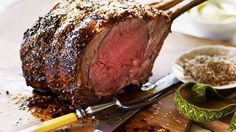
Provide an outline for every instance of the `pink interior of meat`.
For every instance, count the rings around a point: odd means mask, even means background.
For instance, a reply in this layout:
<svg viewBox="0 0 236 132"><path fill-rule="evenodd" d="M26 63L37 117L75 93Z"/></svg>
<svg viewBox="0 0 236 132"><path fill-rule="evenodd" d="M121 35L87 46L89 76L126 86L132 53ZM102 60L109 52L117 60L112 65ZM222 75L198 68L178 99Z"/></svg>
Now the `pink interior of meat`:
<svg viewBox="0 0 236 132"><path fill-rule="evenodd" d="M96 93L101 95L114 93L122 88L129 83L139 78L142 72L140 72L142 65L144 61L144 56L145 50L147 46L148 40L148 29L144 21L140 21L135 20L122 22L113 26L111 30L104 39L101 44L99 48L98 52L94 57L89 70L89 78L91 86L95 89Z"/></svg>

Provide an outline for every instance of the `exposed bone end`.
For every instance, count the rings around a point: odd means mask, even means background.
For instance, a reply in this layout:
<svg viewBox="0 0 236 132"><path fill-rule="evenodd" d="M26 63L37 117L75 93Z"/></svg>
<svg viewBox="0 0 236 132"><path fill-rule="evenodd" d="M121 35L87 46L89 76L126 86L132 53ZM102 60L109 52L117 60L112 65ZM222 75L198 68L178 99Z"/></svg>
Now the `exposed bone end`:
<svg viewBox="0 0 236 132"><path fill-rule="evenodd" d="M170 21L172 21L182 14L184 13L195 6L199 5L200 4L205 1L207 0L185 0L181 2L175 6L174 6L169 9L163 12L172 20Z"/></svg>

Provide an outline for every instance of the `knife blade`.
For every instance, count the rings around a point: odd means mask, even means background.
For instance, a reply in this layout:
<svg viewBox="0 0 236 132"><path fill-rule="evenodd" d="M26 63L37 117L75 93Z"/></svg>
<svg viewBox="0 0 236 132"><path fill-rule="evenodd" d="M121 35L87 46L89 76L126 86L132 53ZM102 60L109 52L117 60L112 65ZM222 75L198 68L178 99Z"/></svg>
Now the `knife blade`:
<svg viewBox="0 0 236 132"><path fill-rule="evenodd" d="M94 128L94 132L111 132L113 131L128 119L131 117L141 109L141 108L137 109L128 111L120 111L108 116L101 120L100 121ZM172 73L162 78L156 82L155 83L151 83L143 85L142 89L143 91L147 91L153 88L152 93L156 93L157 92L168 88L173 85L179 83L177 82L181 82L175 77L174 73ZM166 94L159 97L157 98L161 98L165 96L171 92L166 93Z"/></svg>

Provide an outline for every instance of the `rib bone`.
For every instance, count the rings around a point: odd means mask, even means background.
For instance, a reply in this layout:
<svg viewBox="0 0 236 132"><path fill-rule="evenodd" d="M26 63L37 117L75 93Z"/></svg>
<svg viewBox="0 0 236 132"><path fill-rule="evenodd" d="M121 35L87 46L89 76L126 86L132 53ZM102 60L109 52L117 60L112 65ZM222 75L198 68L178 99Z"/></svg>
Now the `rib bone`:
<svg viewBox="0 0 236 132"><path fill-rule="evenodd" d="M175 6L171 7L171 8L163 12L166 14L170 17L171 21L175 20L176 18L187 11L195 6L196 6L200 4L205 1L207 0L185 0L181 2Z"/></svg>
<svg viewBox="0 0 236 132"><path fill-rule="evenodd" d="M166 10L176 5L182 1L183 0L161 0L154 2L150 4L148 4L160 10Z"/></svg>

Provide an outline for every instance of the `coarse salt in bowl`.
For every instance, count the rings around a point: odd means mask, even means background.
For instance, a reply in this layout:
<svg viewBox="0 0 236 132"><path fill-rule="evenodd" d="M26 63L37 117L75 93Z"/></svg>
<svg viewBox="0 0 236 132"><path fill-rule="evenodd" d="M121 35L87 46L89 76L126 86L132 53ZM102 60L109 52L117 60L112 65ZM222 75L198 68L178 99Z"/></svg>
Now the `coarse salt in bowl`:
<svg viewBox="0 0 236 132"><path fill-rule="evenodd" d="M192 82L208 84L217 89L226 89L236 87L236 48L216 45L217 46L205 46L197 48L196 48L185 53L179 57L177 59L174 63L173 66L173 70L175 74L178 79L185 83L188 82Z"/></svg>

